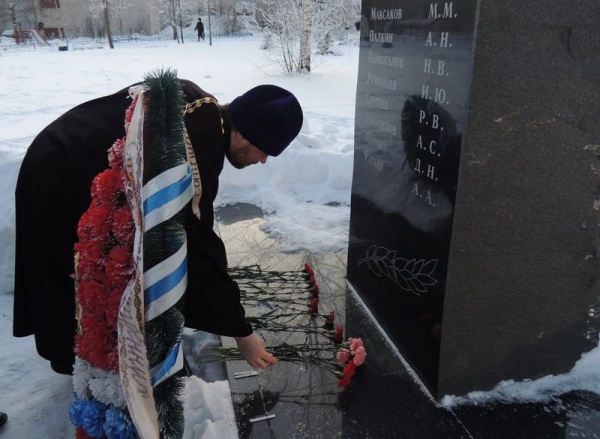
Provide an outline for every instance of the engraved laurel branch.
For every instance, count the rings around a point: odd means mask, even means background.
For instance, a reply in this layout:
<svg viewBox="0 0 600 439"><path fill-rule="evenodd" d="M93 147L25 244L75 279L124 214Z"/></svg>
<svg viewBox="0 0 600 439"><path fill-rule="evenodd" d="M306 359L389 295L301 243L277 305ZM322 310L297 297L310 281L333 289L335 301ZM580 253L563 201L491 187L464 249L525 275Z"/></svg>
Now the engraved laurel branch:
<svg viewBox="0 0 600 439"><path fill-rule="evenodd" d="M366 251L366 257L358 261L358 265L366 263L370 271L379 277L386 276L390 278L403 289L411 292L418 296L428 291L427 287L436 284L437 280L431 276L437 265L438 259L434 259L427 261L423 259L419 260L413 259L409 260L401 257L396 257L396 250L390 250L382 246L373 245Z"/></svg>

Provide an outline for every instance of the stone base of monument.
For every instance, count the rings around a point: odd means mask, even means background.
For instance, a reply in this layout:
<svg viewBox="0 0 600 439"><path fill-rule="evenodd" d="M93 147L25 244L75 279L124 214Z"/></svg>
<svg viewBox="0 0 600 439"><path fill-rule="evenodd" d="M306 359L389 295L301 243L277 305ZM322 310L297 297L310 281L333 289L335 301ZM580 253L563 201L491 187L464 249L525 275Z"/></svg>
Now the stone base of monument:
<svg viewBox="0 0 600 439"><path fill-rule="evenodd" d="M593 438L600 434L600 395L576 392L557 396L544 403L490 402L483 404L465 404L452 408L444 407L435 400L390 342L359 297L346 287L346 252L315 255L302 253L292 254L280 252L278 244L258 229L264 222L260 209L249 205L233 205L217 210L219 230L228 250L230 266L258 263L266 269L300 269L306 259L315 269L321 292L321 308L335 311L339 323L345 326L346 336L361 337L369 354L348 387L340 389L331 374L318 368L281 362L255 375L236 380L236 374L250 370L245 361L227 362L226 366L240 438L269 439L291 439L335 438L354 439L374 438L457 439L516 439L576 437ZM262 333L268 344L281 342L281 335ZM290 334L286 340L300 340L303 334ZM232 339L223 337L224 345L233 345Z"/></svg>

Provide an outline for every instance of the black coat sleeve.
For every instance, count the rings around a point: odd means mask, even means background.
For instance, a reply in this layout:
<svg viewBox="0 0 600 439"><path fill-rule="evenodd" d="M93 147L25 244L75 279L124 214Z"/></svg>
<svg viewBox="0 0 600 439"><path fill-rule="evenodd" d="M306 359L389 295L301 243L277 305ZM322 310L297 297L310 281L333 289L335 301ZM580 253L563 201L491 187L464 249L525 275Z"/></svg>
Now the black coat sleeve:
<svg viewBox="0 0 600 439"><path fill-rule="evenodd" d="M218 189L218 178L223 166L225 148L229 145L230 132L226 125L224 134L221 130L221 115L216 104L204 104L186 117L186 126L194 148L202 182L201 219L194 217L189 204L186 208L186 220L185 224L188 242L188 284L185 300L185 310L186 326L226 336L246 336L252 333L252 328L245 320L245 312L240 300L239 286L232 280L227 271L227 262L225 246L213 229L214 216L213 205ZM192 84L184 81L184 89L187 102L208 95Z"/></svg>
<svg viewBox="0 0 600 439"><path fill-rule="evenodd" d="M246 336L252 333L252 328L245 322L245 311L240 302L240 292L238 286L229 276L226 269L225 250L222 240L211 230L207 230L200 220L191 220L195 224L187 229L188 245L188 286L186 292L186 326L226 336Z"/></svg>

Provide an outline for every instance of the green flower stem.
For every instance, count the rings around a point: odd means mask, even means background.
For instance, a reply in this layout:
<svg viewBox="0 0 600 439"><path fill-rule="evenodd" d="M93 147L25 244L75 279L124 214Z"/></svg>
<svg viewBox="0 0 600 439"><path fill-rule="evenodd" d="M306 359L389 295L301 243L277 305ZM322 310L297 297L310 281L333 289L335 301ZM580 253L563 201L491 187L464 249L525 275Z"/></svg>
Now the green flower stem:
<svg viewBox="0 0 600 439"><path fill-rule="evenodd" d="M296 283L293 287L285 287L279 286L271 288L266 288L262 286L256 286L249 284L238 283L242 292L249 294L272 294L276 295L294 293L300 293L310 291L314 288L312 284L306 284L300 288Z"/></svg>
<svg viewBox="0 0 600 439"><path fill-rule="evenodd" d="M308 363L336 374L341 371L341 366L339 366L335 357L328 359L312 356L301 356L291 355L288 353L280 353L274 352L274 354L279 361L299 364L304 363ZM200 357L202 361L240 361L244 360L243 356L239 352L203 354Z"/></svg>
<svg viewBox="0 0 600 439"><path fill-rule="evenodd" d="M332 337L335 333L335 331L324 328L313 328L302 326L290 326L275 324L263 324L257 323L259 324L253 325L253 329L259 329L274 332L289 332L322 335L328 337Z"/></svg>
<svg viewBox="0 0 600 439"><path fill-rule="evenodd" d="M266 292L262 291L258 292L249 292L242 289L240 296L249 300L262 300L285 301L289 301L306 300L312 297L309 290L299 290L287 292ZM302 295L299 297L289 297L295 295Z"/></svg>
<svg viewBox="0 0 600 439"><path fill-rule="evenodd" d="M283 275L293 275L298 276L298 275L311 277L308 273L303 270L286 270L282 271L278 270L262 270L261 266L255 265L250 265L248 266L241 266L235 267L230 269L229 272L235 274L239 273L244 274L249 274L258 276Z"/></svg>
<svg viewBox="0 0 600 439"><path fill-rule="evenodd" d="M313 284L305 283L280 283L272 284L268 283L263 285L249 282L238 282L237 283L241 290L248 293L261 294L284 294L288 293L310 291L314 289Z"/></svg>

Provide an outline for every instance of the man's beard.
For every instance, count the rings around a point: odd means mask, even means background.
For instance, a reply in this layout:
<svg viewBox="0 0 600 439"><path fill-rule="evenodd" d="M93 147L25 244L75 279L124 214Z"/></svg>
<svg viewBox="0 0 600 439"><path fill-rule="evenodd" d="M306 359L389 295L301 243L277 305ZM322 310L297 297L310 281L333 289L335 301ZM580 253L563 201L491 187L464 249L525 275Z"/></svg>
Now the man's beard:
<svg viewBox="0 0 600 439"><path fill-rule="evenodd" d="M244 163L240 162L238 157L231 153L230 149L229 149L227 150L226 150L225 154L229 162L233 167L237 169L242 169L244 168L249 165Z"/></svg>

